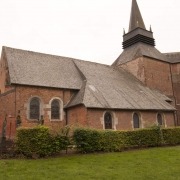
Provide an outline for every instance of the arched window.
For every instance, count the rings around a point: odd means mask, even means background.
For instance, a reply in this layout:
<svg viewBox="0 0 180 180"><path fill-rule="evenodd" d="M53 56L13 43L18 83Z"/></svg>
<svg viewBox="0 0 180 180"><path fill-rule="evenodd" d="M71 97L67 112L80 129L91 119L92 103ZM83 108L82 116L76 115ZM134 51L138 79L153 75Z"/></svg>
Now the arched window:
<svg viewBox="0 0 180 180"><path fill-rule="evenodd" d="M59 100L55 99L54 99L51 104L51 119L60 119L60 104Z"/></svg>
<svg viewBox="0 0 180 180"><path fill-rule="evenodd" d="M136 128L140 128L140 119L138 114L136 113L134 113L133 116L133 127Z"/></svg>
<svg viewBox="0 0 180 180"><path fill-rule="evenodd" d="M157 121L158 125L162 126L163 124L163 118L161 114L159 112L157 115Z"/></svg>
<svg viewBox="0 0 180 180"><path fill-rule="evenodd" d="M112 117L110 113L108 112L106 112L104 116L104 119L105 129L112 129Z"/></svg>
<svg viewBox="0 0 180 180"><path fill-rule="evenodd" d="M39 119L40 117L40 100L36 97L35 97L31 99L30 104L30 116L29 114L30 119Z"/></svg>

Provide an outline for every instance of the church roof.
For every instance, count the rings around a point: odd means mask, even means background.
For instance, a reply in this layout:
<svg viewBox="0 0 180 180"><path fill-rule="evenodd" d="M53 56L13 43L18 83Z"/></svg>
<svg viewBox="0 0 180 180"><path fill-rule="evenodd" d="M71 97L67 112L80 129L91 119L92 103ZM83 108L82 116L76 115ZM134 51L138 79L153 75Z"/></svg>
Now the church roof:
<svg viewBox="0 0 180 180"><path fill-rule="evenodd" d="M169 101L170 99L158 92L153 91L146 87L138 80L128 72L122 69L113 68L113 67L96 63L74 60L75 63L80 71L81 71L85 78L82 87L78 93L67 106L68 107L74 106L79 104L83 104L87 107L92 108L123 109L150 110L175 110L170 104L165 101Z"/></svg>
<svg viewBox="0 0 180 180"><path fill-rule="evenodd" d="M39 53L28 51L17 49L7 47L3 47L3 52L4 52L7 59L9 69L10 81L13 84L30 85L35 86L39 86L59 88L76 89L80 89L81 85L82 85L82 81L81 77L76 68L71 58L62 57Z"/></svg>
<svg viewBox="0 0 180 180"><path fill-rule="evenodd" d="M163 53L167 58L168 62L174 64L172 63L176 64L174 63L180 63L180 52L174 52L170 53Z"/></svg>
<svg viewBox="0 0 180 180"><path fill-rule="evenodd" d="M153 91L146 87L138 80L134 76L122 69L118 69L111 66L64 57L45 54L22 50L5 47L4 46L3 51L7 60L10 77L10 82L13 84L50 87L73 89L77 89L78 91L66 107L70 107L82 104L89 108L99 108L122 109L154 110L162 110L169 111L176 110L167 102L168 98L160 93Z"/></svg>
<svg viewBox="0 0 180 180"><path fill-rule="evenodd" d="M117 66L133 60L140 57L144 56L148 57L162 61L167 62L169 62L168 58L163 54L159 51L153 46L146 44L142 43L138 43L125 49L124 50L112 65L115 66Z"/></svg>

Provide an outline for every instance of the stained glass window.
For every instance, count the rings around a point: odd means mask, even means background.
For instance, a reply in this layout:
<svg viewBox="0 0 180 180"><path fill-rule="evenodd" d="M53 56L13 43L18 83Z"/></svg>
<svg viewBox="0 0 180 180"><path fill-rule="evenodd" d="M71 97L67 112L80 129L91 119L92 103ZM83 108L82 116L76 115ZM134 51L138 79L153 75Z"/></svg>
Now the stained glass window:
<svg viewBox="0 0 180 180"><path fill-rule="evenodd" d="M40 115L40 103L39 99L35 97L36 98L32 98L32 100L30 102L30 119L39 119Z"/></svg>
<svg viewBox="0 0 180 180"><path fill-rule="evenodd" d="M163 124L163 120L162 115L158 113L157 115L157 119L158 125L162 126Z"/></svg>
<svg viewBox="0 0 180 180"><path fill-rule="evenodd" d="M140 128L140 122L139 115L136 113L134 113L133 116L133 124L134 128Z"/></svg>
<svg viewBox="0 0 180 180"><path fill-rule="evenodd" d="M105 129L112 129L112 117L110 113L108 112L106 112L104 116Z"/></svg>
<svg viewBox="0 0 180 180"><path fill-rule="evenodd" d="M60 119L60 105L59 101L60 100L54 99L51 104L51 119Z"/></svg>

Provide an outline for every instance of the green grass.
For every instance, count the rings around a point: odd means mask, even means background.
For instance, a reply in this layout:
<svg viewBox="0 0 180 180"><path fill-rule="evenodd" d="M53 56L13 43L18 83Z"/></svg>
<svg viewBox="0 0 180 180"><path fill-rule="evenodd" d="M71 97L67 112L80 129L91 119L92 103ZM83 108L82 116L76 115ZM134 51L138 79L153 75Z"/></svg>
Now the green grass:
<svg viewBox="0 0 180 180"><path fill-rule="evenodd" d="M20 159L10 160L0 160L0 180L46 180L46 179L53 180L76 180L80 179L84 180L90 180L88 179L96 180L100 179L101 180L143 180L180 180L180 146L175 147L157 148L124 152L116 153L99 154L81 155L76 155L45 159L31 160Z"/></svg>

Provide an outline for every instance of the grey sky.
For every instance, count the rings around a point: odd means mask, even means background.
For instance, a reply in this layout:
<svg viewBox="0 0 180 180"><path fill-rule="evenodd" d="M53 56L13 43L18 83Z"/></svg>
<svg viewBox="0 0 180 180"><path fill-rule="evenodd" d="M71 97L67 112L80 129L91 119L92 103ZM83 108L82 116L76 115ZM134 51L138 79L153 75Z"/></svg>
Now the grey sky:
<svg viewBox="0 0 180 180"><path fill-rule="evenodd" d="M131 0L0 0L0 46L6 46L57 55L70 57L107 64L111 64L119 55L122 51L122 43L123 27L126 31L128 30L131 5ZM162 52L175 52L180 51L180 0L137 0L141 12L147 29L151 25L154 33L154 37L156 41L156 48Z"/></svg>

